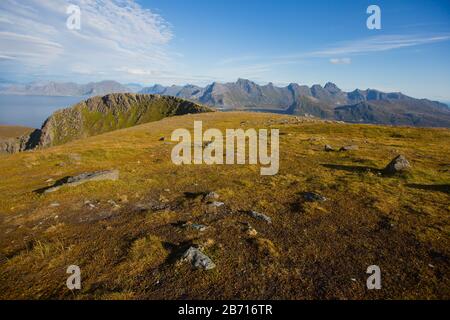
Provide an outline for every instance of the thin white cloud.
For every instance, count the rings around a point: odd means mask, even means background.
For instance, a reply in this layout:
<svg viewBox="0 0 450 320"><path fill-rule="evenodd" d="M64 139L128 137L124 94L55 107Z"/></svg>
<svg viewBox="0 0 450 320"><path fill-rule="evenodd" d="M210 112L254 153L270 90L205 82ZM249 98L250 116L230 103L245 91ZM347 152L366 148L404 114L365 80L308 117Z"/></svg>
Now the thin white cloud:
<svg viewBox="0 0 450 320"><path fill-rule="evenodd" d="M349 58L332 58L329 60L331 64L340 65L346 65L351 64L351 59Z"/></svg>
<svg viewBox="0 0 450 320"><path fill-rule="evenodd" d="M387 51L404 48L430 44L450 40L450 35L433 35L429 36L407 35L387 35L383 36L372 37L365 39L341 43L342 44L329 48L309 53L306 55L314 57L327 57L339 55L362 54L367 53Z"/></svg>
<svg viewBox="0 0 450 320"><path fill-rule="evenodd" d="M329 63L337 65L348 65L352 63L352 56L368 54L421 46L450 40L450 34L433 35L390 35L380 36L338 43L332 46L318 50L292 54L273 56L262 56L252 55L224 59L217 63L218 69L212 70L212 75L217 76L222 75L226 78L230 78L230 73L237 72L232 77L241 76L256 79L262 79L273 70L283 65L297 65L301 63L307 63L313 59L323 59ZM233 68L219 68L226 64L233 64Z"/></svg>
<svg viewBox="0 0 450 320"><path fill-rule="evenodd" d="M171 55L166 46L173 37L171 26L161 16L143 8L133 0L45 0L0 0L0 57L3 67L13 70L15 66L7 60L19 63L22 71L32 73L44 70L48 74L59 74L64 77L71 73L88 75L103 74L115 76L120 80L121 73L120 69L125 65L128 70L169 69L174 66ZM70 4L79 6L81 10L81 30L69 30L66 25L67 16L66 9ZM123 69L122 75L133 74ZM147 74L138 72L142 77Z"/></svg>

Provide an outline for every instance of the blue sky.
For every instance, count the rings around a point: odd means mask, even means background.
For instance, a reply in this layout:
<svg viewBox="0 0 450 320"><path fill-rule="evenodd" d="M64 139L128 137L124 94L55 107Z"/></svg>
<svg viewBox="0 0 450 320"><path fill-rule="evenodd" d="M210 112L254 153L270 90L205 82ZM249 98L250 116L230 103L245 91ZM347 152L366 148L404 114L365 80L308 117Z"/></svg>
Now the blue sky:
<svg viewBox="0 0 450 320"><path fill-rule="evenodd" d="M251 79L258 83L272 82L279 85L295 82L309 85L331 81L346 90L375 88L386 91L400 91L413 96L450 101L450 1L401 1L352 1L248 0L189 0L75 0L71 1L53 0L1 0L0 5L0 66L3 78L21 81L50 80L83 82L112 79L122 82L136 82L148 85L155 83L167 84L181 84L190 83L202 85L215 81L223 82L234 81L239 77ZM81 10L81 30L68 30L65 25L66 7L70 4L79 5ZM366 28L367 6L375 4L381 8L382 30L370 30Z"/></svg>

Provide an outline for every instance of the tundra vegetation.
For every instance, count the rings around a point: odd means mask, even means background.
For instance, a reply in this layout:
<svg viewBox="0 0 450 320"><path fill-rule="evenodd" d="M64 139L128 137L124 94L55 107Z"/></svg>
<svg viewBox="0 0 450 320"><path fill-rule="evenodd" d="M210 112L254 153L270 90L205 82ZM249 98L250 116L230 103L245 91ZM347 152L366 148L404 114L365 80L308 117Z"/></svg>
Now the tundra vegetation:
<svg viewBox="0 0 450 320"><path fill-rule="evenodd" d="M450 299L449 235L450 231L450 131L446 129L431 129L352 124L262 113L228 112L212 112L171 117L38 150L0 156L0 298L7 299L282 299L383 299L387 298L424 299ZM261 176L259 165L174 165L171 160L171 151L175 144L167 138L176 128L186 128L192 132L194 121L202 121L205 129L216 128L224 132L229 128L280 129L280 167L277 176ZM68 177L78 177L85 172L102 172L108 170L119 170L119 179L89 181L79 185L65 185L51 193L39 192ZM366 290L367 268L372 265L380 266L382 276L382 290ZM81 289L71 291L66 287L67 269L72 264L81 268ZM409 170L392 175L383 170L399 154L411 164Z"/></svg>

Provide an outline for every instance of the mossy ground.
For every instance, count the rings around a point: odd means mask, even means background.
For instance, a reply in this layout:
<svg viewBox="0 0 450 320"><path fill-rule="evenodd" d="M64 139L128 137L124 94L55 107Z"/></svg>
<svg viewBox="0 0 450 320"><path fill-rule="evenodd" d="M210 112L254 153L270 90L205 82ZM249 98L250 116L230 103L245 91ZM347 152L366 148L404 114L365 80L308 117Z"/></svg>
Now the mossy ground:
<svg viewBox="0 0 450 320"><path fill-rule="evenodd" d="M0 297L4 299L41 299L50 298L73 299L221 299L225 298L268 299L317 299L450 298L450 220L450 131L446 129L399 128L367 125L353 125L319 121L296 122L292 117L234 112L191 115L170 118L77 141L44 150L0 156ZM175 166L169 159L174 143L169 141L172 129L184 127L192 129L194 120L203 120L203 128L280 128L280 173L275 176L261 176L257 165ZM84 172L119 168L121 180L114 182L95 182L45 195L33 192L61 178ZM194 270L187 263L179 263L179 256L192 244L199 245L218 267L209 271ZM397 177L383 176L378 172L397 154L404 154L414 167L410 173ZM66 288L66 267L73 264L80 266L82 274L82 290L72 292ZM366 289L366 268L371 265L380 265L382 273L382 290L370 291ZM226 206L212 213L195 193L215 191ZM357 143L359 150L347 152L324 152L325 143L337 147ZM315 191L329 199L324 202L303 202L301 192ZM272 217L272 225L253 219L244 213L251 209ZM188 221L210 226L204 233L182 226ZM247 222L258 231L257 236L249 235Z"/></svg>

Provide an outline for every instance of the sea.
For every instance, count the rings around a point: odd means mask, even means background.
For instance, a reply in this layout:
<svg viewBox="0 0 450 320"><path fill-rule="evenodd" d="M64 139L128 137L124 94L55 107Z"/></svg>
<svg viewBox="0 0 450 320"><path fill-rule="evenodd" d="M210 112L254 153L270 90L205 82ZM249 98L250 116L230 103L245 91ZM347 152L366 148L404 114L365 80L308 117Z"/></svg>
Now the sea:
<svg viewBox="0 0 450 320"><path fill-rule="evenodd" d="M43 123L54 111L69 107L88 98L83 96L76 97L72 96L68 97L64 96L33 96L11 95L0 95L0 125L17 125L40 129Z"/></svg>
<svg viewBox="0 0 450 320"><path fill-rule="evenodd" d="M54 111L72 106L73 105L88 98L85 96L34 96L12 95L0 95L0 125L17 125L35 128L41 128L43 123ZM450 102L445 102L450 107ZM264 109L263 111L267 112L268 110Z"/></svg>

